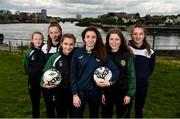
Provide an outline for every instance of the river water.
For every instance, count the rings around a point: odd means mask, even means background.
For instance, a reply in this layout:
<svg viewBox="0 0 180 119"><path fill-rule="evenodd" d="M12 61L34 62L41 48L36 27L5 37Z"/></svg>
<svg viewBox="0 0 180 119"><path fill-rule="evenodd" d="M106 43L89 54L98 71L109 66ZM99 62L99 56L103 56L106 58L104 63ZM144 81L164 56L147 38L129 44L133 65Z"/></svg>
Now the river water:
<svg viewBox="0 0 180 119"><path fill-rule="evenodd" d="M44 35L45 39L47 39L47 33L48 25L50 24L26 24L20 23L22 24L0 24L0 33L3 33L5 38L4 41L4 43L8 43L10 39L12 42L13 40L15 41L23 39L24 42L29 43L29 40L31 36L32 32L37 31L41 31ZM156 36L155 39L155 48L160 49L172 49L176 48L180 49L180 36ZM77 42L82 42L81 33L85 28L86 27L83 27L75 26L75 23L71 23L68 22L64 23L60 23L61 26L63 30L63 33L73 33L77 39ZM107 32L101 29L99 29L100 32L103 38L104 41L107 33ZM123 31L123 33L128 40L130 40L130 33ZM147 39L152 46L153 39L153 36L148 36ZM17 42L16 44L18 44Z"/></svg>

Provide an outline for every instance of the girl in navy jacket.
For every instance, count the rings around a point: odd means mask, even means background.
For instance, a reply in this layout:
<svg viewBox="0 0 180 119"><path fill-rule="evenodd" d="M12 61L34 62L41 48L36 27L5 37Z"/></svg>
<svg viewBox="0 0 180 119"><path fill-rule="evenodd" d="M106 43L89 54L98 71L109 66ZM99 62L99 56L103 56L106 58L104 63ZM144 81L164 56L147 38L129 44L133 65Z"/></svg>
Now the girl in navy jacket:
<svg viewBox="0 0 180 119"><path fill-rule="evenodd" d="M115 81L119 73L118 69L116 66L108 57L103 43L100 32L94 27L87 27L82 33L82 38L85 44L83 48L77 48L74 52L72 59L71 68L70 78L71 84L71 88L73 96L73 113L72 117L77 118L83 118L83 113L87 102L89 105L89 114L90 118L96 117L97 119L99 112L99 107L101 103L102 95L102 91L100 87L103 87L108 86L114 81ZM114 73L110 82L106 81L101 82L97 85L93 79L93 74L96 68L100 67L101 66L106 66Z"/></svg>
<svg viewBox="0 0 180 119"><path fill-rule="evenodd" d="M149 44L146 39L146 35L147 31L145 25L141 23L136 23L133 27L131 31L131 35L132 39L129 43L132 50L135 56L134 62L135 66L136 80L136 85L135 102L135 117L138 118L143 118L143 109L147 93L148 83L148 79L151 75L154 69L155 63L155 54L153 50L151 49Z"/></svg>

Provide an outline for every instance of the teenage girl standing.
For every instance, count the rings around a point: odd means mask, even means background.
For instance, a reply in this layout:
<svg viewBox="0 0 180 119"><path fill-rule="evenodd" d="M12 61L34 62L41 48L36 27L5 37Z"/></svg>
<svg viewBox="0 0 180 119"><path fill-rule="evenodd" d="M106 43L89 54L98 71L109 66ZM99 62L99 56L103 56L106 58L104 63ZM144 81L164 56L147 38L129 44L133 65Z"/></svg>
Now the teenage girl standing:
<svg viewBox="0 0 180 119"><path fill-rule="evenodd" d="M73 96L73 113L72 117L75 118L82 118L85 109L86 103L88 103L89 111L89 117L92 118L97 118L99 113L99 108L101 103L102 95L102 89L99 87L103 87L108 86L115 80L119 73L118 69L114 63L110 60L108 58L102 39L100 32L94 27L87 27L82 33L82 38L85 44L83 48L78 48L74 51L72 59L71 68L70 78L71 84L71 88ZM104 81L98 84L97 85L93 79L93 74L96 68L100 67L101 66L107 66L113 73L111 81L112 82Z"/></svg>
<svg viewBox="0 0 180 119"><path fill-rule="evenodd" d="M42 50L44 53L45 57L45 61L47 62L50 56L53 55L53 54L58 52L60 44L60 40L62 35L62 29L60 25L58 24L60 23L55 22L51 22L48 28L48 37L47 44L44 44L42 48ZM44 99L45 101L47 117L50 118L55 118L56 113L55 112L56 108L55 103L55 97L54 93L56 92L56 89L51 89L43 88L42 90Z"/></svg>
<svg viewBox="0 0 180 119"><path fill-rule="evenodd" d="M54 100L55 104L56 111L55 111L57 116L54 117L61 118L67 118L68 112L69 110L69 117L71 117L72 112L72 95L70 89L70 70L72 54L73 50L75 45L76 39L73 34L65 33L67 34L63 34L60 45L60 49L58 53L53 54L49 59L46 65L45 66L44 71L47 71L48 69L55 68L60 71L62 78L61 82L59 85L55 86L52 87L47 84L47 82L42 82L44 88L51 89L55 90L54 94L55 102Z"/></svg>
<svg viewBox="0 0 180 119"><path fill-rule="evenodd" d="M138 118L143 118L143 109L147 93L148 85L148 79L151 75L153 72L155 64L155 54L153 50L150 47L149 43L148 43L146 38L147 34L147 31L145 25L141 23L136 23L133 27L131 31L131 35L132 39L129 43L130 47L132 50L135 56L134 62L135 66L136 80L136 85L135 100L135 117Z"/></svg>
<svg viewBox="0 0 180 119"><path fill-rule="evenodd" d="M116 108L116 117L119 118L128 118L130 117L129 112L129 104L131 100L135 93L136 85L136 80L135 76L134 63L133 54L129 47L128 46L127 42L121 30L117 28L112 28L108 33L106 37L106 47L108 54L113 60L114 62L118 67L121 73L122 74L118 76L118 80L112 86L105 88L104 92L105 96L105 100L103 105L102 106L102 117L105 118L112 118L114 107L115 104Z"/></svg>
<svg viewBox="0 0 180 119"><path fill-rule="evenodd" d="M40 102L41 88L40 83L43 70L44 63L45 63L44 59L44 55L41 49L43 43L44 37L43 39L43 34L40 32L34 32L32 35L32 40L30 46L30 48L25 52L24 59L24 67L25 71L29 78L28 83L28 89L30 94L32 105L32 114L33 118L39 118L40 114Z"/></svg>

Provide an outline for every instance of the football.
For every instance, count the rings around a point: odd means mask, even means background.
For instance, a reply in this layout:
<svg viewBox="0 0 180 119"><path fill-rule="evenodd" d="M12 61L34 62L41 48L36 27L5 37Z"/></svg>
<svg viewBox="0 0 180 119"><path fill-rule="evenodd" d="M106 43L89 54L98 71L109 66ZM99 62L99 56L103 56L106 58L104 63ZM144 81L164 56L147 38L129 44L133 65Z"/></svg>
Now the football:
<svg viewBox="0 0 180 119"><path fill-rule="evenodd" d="M59 85L62 79L62 77L60 71L54 68L52 68L44 72L43 77L44 82L49 82L47 83L51 86L52 85L57 85L55 86Z"/></svg>
<svg viewBox="0 0 180 119"><path fill-rule="evenodd" d="M96 83L100 81L105 80L109 81L112 77L112 73L110 69L106 67L101 67L97 68L94 72L93 77Z"/></svg>

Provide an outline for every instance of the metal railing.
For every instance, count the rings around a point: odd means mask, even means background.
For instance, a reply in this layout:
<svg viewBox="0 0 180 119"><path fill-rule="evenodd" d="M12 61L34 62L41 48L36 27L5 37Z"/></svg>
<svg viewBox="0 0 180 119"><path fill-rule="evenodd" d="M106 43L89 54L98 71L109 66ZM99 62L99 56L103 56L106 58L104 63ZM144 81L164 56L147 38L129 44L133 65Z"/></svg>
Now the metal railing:
<svg viewBox="0 0 180 119"><path fill-rule="evenodd" d="M23 53L25 49L27 49L28 48L30 44L30 40L28 39L17 39L9 38L5 38L2 45L1 43L0 46L0 50L10 51L11 52L22 52ZM76 42L76 47L80 47L84 44L82 42ZM46 43L46 39L45 42L43 43Z"/></svg>
<svg viewBox="0 0 180 119"><path fill-rule="evenodd" d="M0 50L4 50L12 52L21 52L23 53L25 49L27 49L29 47L30 41L29 39L19 39L5 38L3 44L0 44ZM180 45L154 45L154 50L173 50L175 51L180 50ZM83 42L76 42L76 47L79 47L83 45Z"/></svg>
<svg viewBox="0 0 180 119"><path fill-rule="evenodd" d="M155 45L154 50L180 50L180 46L178 45Z"/></svg>

